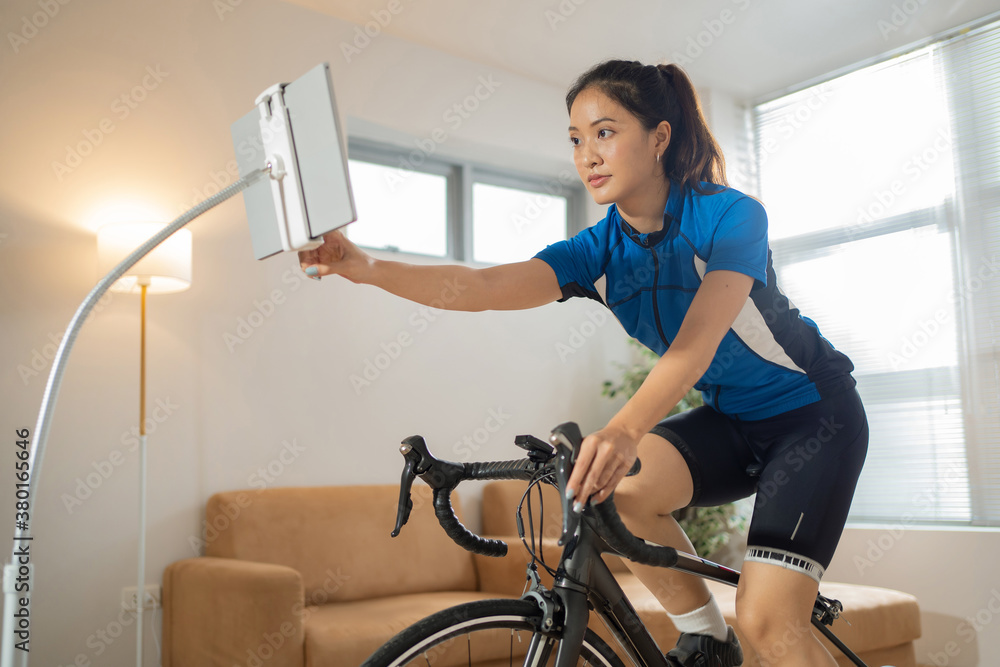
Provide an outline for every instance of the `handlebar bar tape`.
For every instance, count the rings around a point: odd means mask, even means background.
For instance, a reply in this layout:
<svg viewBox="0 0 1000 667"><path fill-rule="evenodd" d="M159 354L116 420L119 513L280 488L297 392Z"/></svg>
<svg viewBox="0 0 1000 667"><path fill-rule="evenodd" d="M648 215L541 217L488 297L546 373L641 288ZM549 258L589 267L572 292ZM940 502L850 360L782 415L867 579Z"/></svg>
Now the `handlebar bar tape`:
<svg viewBox="0 0 1000 667"><path fill-rule="evenodd" d="M490 462L473 462L465 464L466 468L463 477L464 479L479 480L500 480L505 479L530 480L540 466L529 459L519 459L515 460Z"/></svg>
<svg viewBox="0 0 1000 667"><path fill-rule="evenodd" d="M674 548L655 545L650 544L632 534L623 523L613 502L613 494L609 498L593 507L604 527L600 531L601 535L609 545L623 556L641 564L663 567L672 567L677 563L678 557L677 552Z"/></svg>
<svg viewBox="0 0 1000 667"><path fill-rule="evenodd" d="M508 545L501 540L488 539L478 536L470 531L457 519L449 496L453 488L439 488L434 490L433 506L439 522L449 537L457 544L468 551L491 557L504 557L508 551Z"/></svg>

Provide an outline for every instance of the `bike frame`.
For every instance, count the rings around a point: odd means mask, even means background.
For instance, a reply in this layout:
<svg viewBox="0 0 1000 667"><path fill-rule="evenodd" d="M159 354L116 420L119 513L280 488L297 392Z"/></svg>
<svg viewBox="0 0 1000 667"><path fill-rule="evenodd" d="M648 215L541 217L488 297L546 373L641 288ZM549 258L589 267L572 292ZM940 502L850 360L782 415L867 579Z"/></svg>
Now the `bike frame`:
<svg viewBox="0 0 1000 667"><path fill-rule="evenodd" d="M602 557L603 553L620 555L604 541L592 526L593 518L585 515L580 525L579 538L568 544L564 549L551 592L545 589L535 577L535 585L522 598L537 602L543 610L542 624L562 633L554 667L568 667L575 665L588 624L590 604L605 624L620 647L637 667L669 667L663 652L652 637ZM692 555L679 552L677 562L671 569L724 583L736 587L739 582L740 572ZM823 623L815 612L811 618L814 625L858 667L868 666L836 637ZM561 618L556 618L556 610L561 608Z"/></svg>

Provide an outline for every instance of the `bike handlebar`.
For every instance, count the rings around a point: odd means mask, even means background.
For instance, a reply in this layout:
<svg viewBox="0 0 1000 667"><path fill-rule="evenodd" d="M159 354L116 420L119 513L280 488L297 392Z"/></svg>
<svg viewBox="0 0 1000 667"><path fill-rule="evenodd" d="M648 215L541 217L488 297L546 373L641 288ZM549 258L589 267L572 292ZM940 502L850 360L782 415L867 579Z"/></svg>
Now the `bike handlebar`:
<svg viewBox="0 0 1000 667"><path fill-rule="evenodd" d="M576 423L568 422L554 428L550 441L554 447L532 436L519 436L514 442L529 451L528 458L508 461L457 463L438 459L432 456L421 436L410 436L402 442L400 450L406 461L402 475L396 525L391 536L396 537L408 519L412 504L410 493L413 480L418 476L433 489L433 504L438 521L452 540L468 551L492 557L501 557L507 554L508 545L501 540L483 538L469 530L458 520L451 502L451 493L461 481L517 479L528 481L547 471L554 473L563 508L563 534L559 543L564 544L576 537L582 513L573 512L570 502L563 493L583 438ZM613 494L608 499L583 511L594 511L598 531L608 545L625 557L642 564L670 567L677 563L676 549L650 544L633 535L623 523L614 505ZM628 475L636 474L641 466L637 459Z"/></svg>

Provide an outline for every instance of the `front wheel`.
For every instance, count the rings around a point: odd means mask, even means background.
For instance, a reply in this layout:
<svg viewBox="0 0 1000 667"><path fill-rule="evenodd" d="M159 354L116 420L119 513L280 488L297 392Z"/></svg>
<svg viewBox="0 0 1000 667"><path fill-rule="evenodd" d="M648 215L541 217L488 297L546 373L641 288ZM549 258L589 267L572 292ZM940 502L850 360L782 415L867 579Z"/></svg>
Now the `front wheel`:
<svg viewBox="0 0 1000 667"><path fill-rule="evenodd" d="M479 667L541 667L554 664L559 642L558 637L547 636L537 631L541 622L541 611L536 604L525 600L498 599L479 601L456 606L429 616L396 635L363 663L362 667L405 667L409 665L428 667L446 667L472 665ZM588 629L576 666L624 667L623 663L597 635Z"/></svg>

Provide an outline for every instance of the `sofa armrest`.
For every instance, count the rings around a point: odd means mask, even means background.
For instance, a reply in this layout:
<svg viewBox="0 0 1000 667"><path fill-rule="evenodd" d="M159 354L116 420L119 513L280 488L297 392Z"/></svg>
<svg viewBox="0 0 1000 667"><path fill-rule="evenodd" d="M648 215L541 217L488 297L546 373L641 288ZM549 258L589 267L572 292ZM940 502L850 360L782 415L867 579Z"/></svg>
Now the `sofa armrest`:
<svg viewBox="0 0 1000 667"><path fill-rule="evenodd" d="M265 663L270 667L304 667L304 632L303 628L304 596L302 579L297 571L286 566L224 558L200 557L174 562L163 571L163 667L190 667Z"/></svg>

